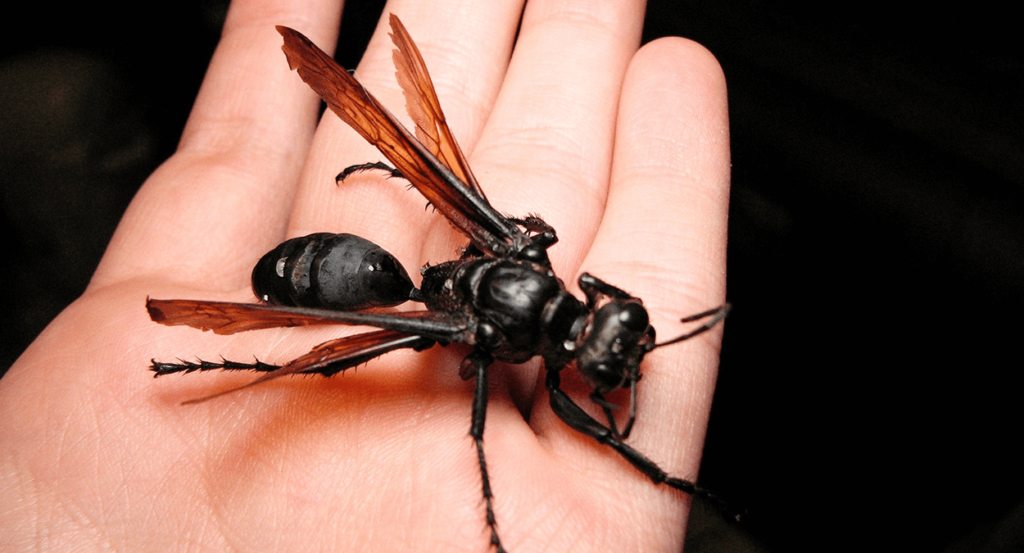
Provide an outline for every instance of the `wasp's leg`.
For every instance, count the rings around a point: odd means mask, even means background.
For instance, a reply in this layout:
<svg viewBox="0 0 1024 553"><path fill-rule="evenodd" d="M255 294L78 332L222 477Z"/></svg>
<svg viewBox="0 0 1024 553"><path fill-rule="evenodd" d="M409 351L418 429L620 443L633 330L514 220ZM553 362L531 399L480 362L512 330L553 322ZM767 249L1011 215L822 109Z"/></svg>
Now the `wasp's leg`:
<svg viewBox="0 0 1024 553"><path fill-rule="evenodd" d="M612 431L593 418L560 389L560 374L550 369L547 373L546 386L549 392L551 406L556 415L572 428L595 439L600 443L608 445L656 484L663 484L708 501L714 505L723 513L738 521L740 517L735 514L721 498L691 481L670 476L654 462L638 451L614 437Z"/></svg>
<svg viewBox="0 0 1024 553"><path fill-rule="evenodd" d="M271 365L257 361L253 363L241 363L224 360L219 363L201 361L197 362L163 363L153 360L151 368L157 377L175 372L190 372L198 370L250 370L264 373L257 379L242 386L184 402L190 404L199 403L260 384L267 381L294 374L320 374L327 377L362 364L394 350L407 348L422 351L437 343L431 339L389 330L379 330L328 341L316 346L309 352L281 366Z"/></svg>
<svg viewBox="0 0 1024 553"><path fill-rule="evenodd" d="M630 434L636 418L636 383L638 379L633 379L630 384L630 404L625 425L621 431L618 429L614 415L614 410L620 407L606 400L603 395L595 390L590 396L592 401L597 405L601 407L605 414L608 421L608 426L614 438L620 440L627 439Z"/></svg>
<svg viewBox="0 0 1024 553"><path fill-rule="evenodd" d="M279 369L280 365L274 365L261 362L257 359L252 363L244 363L231 361L223 359L219 362L211 362L200 359L195 362L181 360L177 363L160 362L153 358L150 368L154 373L155 377L178 372L189 373L196 371L223 370L244 370L260 372L270 372Z"/></svg>
<svg viewBox="0 0 1024 553"><path fill-rule="evenodd" d="M483 435L484 431L488 396L487 377L487 369L493 360L490 354L479 350L475 350L465 358L459 373L468 374L475 372L476 382L470 433L475 442L482 479L482 491L486 506L486 513L487 523L491 533L491 543L499 553L504 553L496 528L496 521L493 509L493 495L490 485L483 447Z"/></svg>
<svg viewBox="0 0 1024 553"><path fill-rule="evenodd" d="M509 218L510 221L522 227L533 234L541 234L547 232L554 232L554 228L548 224L538 215L529 215L523 218Z"/></svg>
<svg viewBox="0 0 1024 553"><path fill-rule="evenodd" d="M628 293L588 273L582 273L578 280L578 285L587 297L587 307L593 309L602 295L612 298L619 299L629 299L633 297Z"/></svg>
<svg viewBox="0 0 1024 553"><path fill-rule="evenodd" d="M349 166L336 176L336 183L340 184L350 175L357 172L371 170L381 170L390 173L389 178L405 178L399 170L383 162L374 162Z"/></svg>

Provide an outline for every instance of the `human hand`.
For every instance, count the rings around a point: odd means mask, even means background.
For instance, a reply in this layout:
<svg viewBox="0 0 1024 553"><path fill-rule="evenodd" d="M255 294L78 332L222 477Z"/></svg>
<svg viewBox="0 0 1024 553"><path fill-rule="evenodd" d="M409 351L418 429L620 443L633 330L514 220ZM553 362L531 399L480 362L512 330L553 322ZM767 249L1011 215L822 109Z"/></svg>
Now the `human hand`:
<svg viewBox="0 0 1024 553"><path fill-rule="evenodd" d="M476 455L467 433L473 386L457 377L463 351L455 346L422 353L394 352L335 379L282 379L196 406L178 406L179 402L248 382L252 375L210 374L150 379L149 358L198 357L286 361L351 328L271 329L225 337L153 324L143 308L146 296L251 302L249 275L254 262L283 239L319 231L352 232L383 245L409 266L452 259L465 240L440 217L423 209L423 197L375 174L361 174L333 187L333 175L346 166L380 157L330 112L316 129L317 100L285 63L275 23L297 28L323 47L333 42L341 7L336 1L298 7L241 1L232 6L223 36L177 153L149 179L126 214L87 292L50 325L0 383L0 497L0 544L65 550L68 546L142 550L195 547L261 550L487 550ZM637 52L643 3L627 2L582 14L550 1L529 4L512 53L521 4L393 1L385 11L400 15L426 58L446 114L493 206L515 216L538 212L559 231L560 243L549 251L556 273L571 284L584 269L642 298L663 337L682 332L677 318L723 302L724 258L729 156L724 82L713 58L697 45L676 39L656 41ZM507 550L679 550L684 528L686 497L655 485L612 451L571 430L551 412L538 363L519 366L493 365L485 444L500 533ZM628 442L676 476L695 477L717 366L717 332L652 353L644 361L636 428ZM402 120L404 101L394 79L386 21L375 35L356 77ZM586 406L587 386L566 371L564 387Z"/></svg>

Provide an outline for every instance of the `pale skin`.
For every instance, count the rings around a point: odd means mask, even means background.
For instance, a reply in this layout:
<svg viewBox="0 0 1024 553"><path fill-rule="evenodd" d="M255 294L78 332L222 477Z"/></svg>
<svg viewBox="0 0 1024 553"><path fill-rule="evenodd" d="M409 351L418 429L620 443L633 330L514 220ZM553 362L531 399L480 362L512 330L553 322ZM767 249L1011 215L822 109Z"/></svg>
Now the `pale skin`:
<svg viewBox="0 0 1024 553"><path fill-rule="evenodd" d="M144 308L145 297L253 301L248 279L255 260L286 238L317 232L349 232L370 238L395 254L409 269L454 258L465 240L401 182L365 172L335 187L332 176L348 165L381 159L377 152L329 112L317 123L318 100L286 63L274 24L295 27L328 51L336 38L341 6L337 1L237 0L176 153L145 184L127 212L85 294L53 321L0 382L0 547L4 550L488 551L476 451L468 434L473 383L459 380L457 368L465 347L392 353L336 378L287 377L197 405L181 406L179 402L243 384L254 375L213 373L151 378L149 359L202 358L283 362L326 340L358 330L341 327L268 330L225 336L151 323ZM554 0L482 2L393 0L384 11L398 13L423 53L447 117L491 203L501 212L519 216L537 212L559 232L560 242L549 251L555 270L574 292L577 275L585 270L643 299L662 340L691 329L677 319L724 302L729 148L724 78L714 58L702 47L681 39L661 39L639 49L643 2L578 3ZM539 363L492 366L485 437L499 533L507 551L679 551L690 501L685 494L654 484L611 450L569 428L551 412ZM636 426L628 442L676 477L696 478L716 374L720 327L695 339L651 353L644 362ZM392 112L408 122L392 66L386 14L356 75ZM571 367L562 372L565 389L597 417L586 387Z"/></svg>

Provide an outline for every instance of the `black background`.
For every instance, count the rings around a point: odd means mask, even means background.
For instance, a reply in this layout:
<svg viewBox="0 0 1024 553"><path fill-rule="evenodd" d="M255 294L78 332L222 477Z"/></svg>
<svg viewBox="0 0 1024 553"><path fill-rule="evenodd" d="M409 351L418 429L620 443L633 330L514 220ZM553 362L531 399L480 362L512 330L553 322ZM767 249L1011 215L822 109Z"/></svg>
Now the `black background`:
<svg viewBox="0 0 1024 553"><path fill-rule="evenodd" d="M981 2L952 13L859 2L809 13L754 1L676 3L658 0L650 3L644 41L671 34L694 38L718 56L728 80L733 148L733 196L729 251L729 299L733 302L701 479L750 513L744 531L769 550L896 548L924 551L1008 551L1024 542L1024 490L1018 340L1024 295L1024 69L1013 17ZM25 6L25 16L9 17L0 58L0 163L3 189L0 369L9 366L46 323L83 290L122 211L147 174L172 153L218 36L226 2L188 0L146 15L114 5L53 4ZM381 11L381 2L351 2L345 13L338 61L354 67ZM716 543L706 533L692 549Z"/></svg>

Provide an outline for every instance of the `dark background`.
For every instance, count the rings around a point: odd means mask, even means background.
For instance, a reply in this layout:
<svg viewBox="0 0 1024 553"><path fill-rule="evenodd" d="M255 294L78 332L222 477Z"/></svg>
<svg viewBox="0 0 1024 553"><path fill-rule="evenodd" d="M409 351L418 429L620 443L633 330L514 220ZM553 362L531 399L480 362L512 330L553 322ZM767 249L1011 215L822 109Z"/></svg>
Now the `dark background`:
<svg viewBox="0 0 1024 553"><path fill-rule="evenodd" d="M701 480L749 513L746 524L725 531L745 533L769 550L908 549L918 551L1010 551L1024 544L1024 489L1018 339L1024 296L1024 75L1016 18L983 3L959 6L960 12L901 12L898 5L862 2L809 13L753 1L679 3L652 1L644 39L680 34L703 43L719 58L729 82L733 152L733 190L729 258L729 298L733 303ZM112 5L38 3L7 27L0 56L0 173L3 184L0 370L7 368L53 316L82 292L123 209L145 177L172 153L217 39L226 2L189 0L147 16ZM383 3L349 0L338 61L354 67ZM713 528L691 540L692 549L720 542Z"/></svg>

